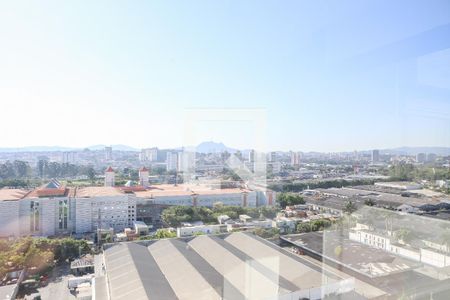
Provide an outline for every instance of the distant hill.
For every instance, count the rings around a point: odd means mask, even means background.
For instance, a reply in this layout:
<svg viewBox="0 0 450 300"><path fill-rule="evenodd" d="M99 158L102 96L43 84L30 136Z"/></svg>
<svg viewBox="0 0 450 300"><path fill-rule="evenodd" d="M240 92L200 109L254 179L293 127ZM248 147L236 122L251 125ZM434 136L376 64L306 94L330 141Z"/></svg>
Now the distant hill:
<svg viewBox="0 0 450 300"><path fill-rule="evenodd" d="M43 152L62 151L68 151L77 150L77 148L64 147L56 146L29 146L29 147L9 148L0 148L0 152Z"/></svg>
<svg viewBox="0 0 450 300"><path fill-rule="evenodd" d="M67 151L80 151L87 148L91 150L103 150L106 145L93 145L93 146L78 148L72 147L50 146L33 146L13 148L0 148L0 152L6 153L7 152L44 152ZM138 151L140 150L126 145L116 144L118 145L111 145L113 150L124 151Z"/></svg>
<svg viewBox="0 0 450 300"><path fill-rule="evenodd" d="M403 155L415 155L419 153L432 153L445 156L450 155L450 148L448 147L397 147L399 148L385 149L379 151L382 153L398 154Z"/></svg>
<svg viewBox="0 0 450 300"><path fill-rule="evenodd" d="M0 153L13 152L42 152L65 151L80 151L87 148L94 151L103 150L108 145L101 144L93 145L86 147L77 148L73 147L49 146L32 146L12 148L0 148ZM450 156L450 147L397 147L399 148L380 149L380 154L409 155L415 155L419 153L434 153L438 155ZM196 151L200 153L220 153L226 151L230 153L234 153L239 150L226 146L223 142L205 141L196 146ZM114 151L140 151L140 149L121 144L110 145ZM370 154L372 150L366 150L364 151L359 151L359 153ZM251 150L245 149L241 150L243 156ZM182 148L175 148L175 150L182 150ZM310 153L320 153L318 152L307 152ZM351 152L341 152L344 153L352 153Z"/></svg>
<svg viewBox="0 0 450 300"><path fill-rule="evenodd" d="M206 141L208 142L203 142L196 146L196 151L200 153L219 153L227 151L231 153L233 153L237 151L236 149L230 148L224 145L223 143L219 142L219 143L212 141Z"/></svg>
<svg viewBox="0 0 450 300"><path fill-rule="evenodd" d="M140 151L140 149L135 148L125 145L121 144L111 145L106 145L100 144L98 145L94 145L84 148L87 148L91 150L104 150L105 147L110 146L111 146L114 152L114 150L121 151Z"/></svg>

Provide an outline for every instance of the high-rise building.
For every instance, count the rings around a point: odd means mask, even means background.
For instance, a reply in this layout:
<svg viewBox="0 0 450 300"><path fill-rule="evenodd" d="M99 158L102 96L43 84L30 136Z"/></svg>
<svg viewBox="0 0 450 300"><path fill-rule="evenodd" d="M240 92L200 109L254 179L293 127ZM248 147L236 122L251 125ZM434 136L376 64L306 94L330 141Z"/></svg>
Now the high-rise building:
<svg viewBox="0 0 450 300"><path fill-rule="evenodd" d="M255 162L255 150L250 150L248 154L248 161L252 163Z"/></svg>
<svg viewBox="0 0 450 300"><path fill-rule="evenodd" d="M277 161L277 153L275 152L269 152L268 156L267 158L269 162L273 162Z"/></svg>
<svg viewBox="0 0 450 300"><path fill-rule="evenodd" d="M378 163L380 161L379 150L375 150L377 149L373 150L372 151L372 155L371 159L372 163Z"/></svg>
<svg viewBox="0 0 450 300"><path fill-rule="evenodd" d="M194 152L186 151L181 151L183 152L178 152L177 165L177 171L190 172L194 171L195 163L195 154Z"/></svg>
<svg viewBox="0 0 450 300"><path fill-rule="evenodd" d="M153 162L158 160L158 148L154 147L152 148L148 148L142 149L139 157L141 161Z"/></svg>
<svg viewBox="0 0 450 300"><path fill-rule="evenodd" d="M426 160L426 154L424 153L418 153L416 156L416 162L419 163L424 163Z"/></svg>
<svg viewBox="0 0 450 300"><path fill-rule="evenodd" d="M167 151L166 162L166 170L169 171L177 170L178 164L178 153L169 151L168 153Z"/></svg>
<svg viewBox="0 0 450 300"><path fill-rule="evenodd" d="M111 187L115 185L115 173L111 166L109 166L105 171L105 180L104 185L107 187Z"/></svg>
<svg viewBox="0 0 450 300"><path fill-rule="evenodd" d="M105 150L105 160L109 161L112 160L112 147L105 147L104 152Z"/></svg>
<svg viewBox="0 0 450 300"><path fill-rule="evenodd" d="M76 157L76 152L70 151L64 151L66 152L62 152L62 163L75 163Z"/></svg>
<svg viewBox="0 0 450 300"><path fill-rule="evenodd" d="M300 159L301 153L299 152L295 152L291 151L290 153L291 159L291 165L294 166L299 166L300 164Z"/></svg>

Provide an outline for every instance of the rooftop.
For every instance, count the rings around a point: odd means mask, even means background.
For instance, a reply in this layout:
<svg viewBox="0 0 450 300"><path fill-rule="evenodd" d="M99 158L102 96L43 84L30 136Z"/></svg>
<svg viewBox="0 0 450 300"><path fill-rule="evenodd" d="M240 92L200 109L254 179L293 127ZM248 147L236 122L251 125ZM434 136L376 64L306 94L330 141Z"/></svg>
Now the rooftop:
<svg viewBox="0 0 450 300"><path fill-rule="evenodd" d="M161 185L154 185L144 191L136 191L135 194L138 197L146 198L151 197L166 196L187 195L194 194L203 195L226 194L233 194L245 192L250 192L246 189L232 188L219 189L221 188L214 189L206 185L188 185L182 184L178 185L164 184Z"/></svg>
<svg viewBox="0 0 450 300"><path fill-rule="evenodd" d="M330 288L341 282L342 278L323 270L316 265L311 264L269 242L247 233L234 233L221 236L201 236L193 238L135 242L105 245L104 255L111 300L122 299L225 299L270 298L287 295L296 299L308 296L312 289L321 288L324 284L324 275ZM341 285L341 291L346 289Z"/></svg>
<svg viewBox="0 0 450 300"><path fill-rule="evenodd" d="M440 200L429 197L409 197L403 196L399 194L388 193L377 191L373 191L361 189L353 188L330 188L328 189L318 189L321 193L326 194L330 196L342 197L347 199L354 200L351 198L357 198L363 201L366 199L371 199L378 203L382 205L390 205L394 206L404 204L409 204L415 206L421 206L427 204L439 204Z"/></svg>
<svg viewBox="0 0 450 300"><path fill-rule="evenodd" d="M334 231L328 231L324 232L313 232L286 236L282 238L304 249L331 261L336 262L345 267L371 278L380 277L402 272L409 271L420 265L413 261L392 255L380 249L373 248L350 240L340 235Z"/></svg>
<svg viewBox="0 0 450 300"><path fill-rule="evenodd" d="M0 189L0 201L12 201L21 199L25 197L30 191L21 189L12 189L2 188L4 189Z"/></svg>
<svg viewBox="0 0 450 300"><path fill-rule="evenodd" d="M120 190L119 188L115 187L83 187L77 189L75 196L81 198L82 198L102 197L107 196L115 196L124 195Z"/></svg>

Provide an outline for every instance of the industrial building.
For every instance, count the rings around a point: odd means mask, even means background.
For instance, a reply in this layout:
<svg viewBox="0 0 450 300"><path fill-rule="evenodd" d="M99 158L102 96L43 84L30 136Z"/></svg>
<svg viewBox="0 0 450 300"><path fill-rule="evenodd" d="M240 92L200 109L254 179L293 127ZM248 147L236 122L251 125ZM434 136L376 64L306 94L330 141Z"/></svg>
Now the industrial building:
<svg viewBox="0 0 450 300"><path fill-rule="evenodd" d="M26 235L45 236L92 233L99 229L111 230L118 232L133 226L135 221L142 221L155 227L162 227L160 216L161 210L171 205L198 206L212 206L219 201L224 205L251 207L274 204L274 193L237 188L223 188L207 185L159 185L149 186L148 176L148 169L142 168L139 173L140 177L139 185L115 186L115 172L110 166L105 172L105 186L97 186L69 188L54 179L47 184L33 190L13 189L0 189L0 236L22 236Z"/></svg>
<svg viewBox="0 0 450 300"><path fill-rule="evenodd" d="M340 277L334 273L323 270L319 266L307 262L296 255L280 248L273 244L248 233L233 233L228 235L210 236L200 236L193 238L132 242L105 245L103 259L105 274L94 279L94 300L149 299L307 299L322 299L327 295L340 296L348 294L355 295L350 299L364 299L354 292L354 282L350 279Z"/></svg>

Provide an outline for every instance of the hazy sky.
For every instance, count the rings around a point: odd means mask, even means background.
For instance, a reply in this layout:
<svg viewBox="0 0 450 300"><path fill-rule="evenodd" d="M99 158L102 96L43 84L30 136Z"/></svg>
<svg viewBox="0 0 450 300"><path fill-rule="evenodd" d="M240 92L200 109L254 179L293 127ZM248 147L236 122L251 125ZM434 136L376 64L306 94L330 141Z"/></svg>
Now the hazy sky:
<svg viewBox="0 0 450 300"><path fill-rule="evenodd" d="M196 128L195 139L221 141L231 147L252 148L255 135L264 136L269 149L282 150L288 149L329 151L381 148L401 146L450 146L450 1L359 1L129 1L15 1L0 2L0 147L15 147L35 145L54 145L79 147L97 144L125 144L136 147L173 147L182 145L186 138L186 128ZM198 108L204 111L223 108L225 113L220 120L199 119L193 127L186 124L186 113ZM249 118L238 119L226 117L230 109L250 111ZM252 121L252 109L263 114L266 127Z"/></svg>

